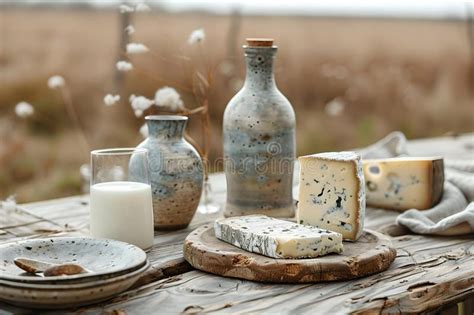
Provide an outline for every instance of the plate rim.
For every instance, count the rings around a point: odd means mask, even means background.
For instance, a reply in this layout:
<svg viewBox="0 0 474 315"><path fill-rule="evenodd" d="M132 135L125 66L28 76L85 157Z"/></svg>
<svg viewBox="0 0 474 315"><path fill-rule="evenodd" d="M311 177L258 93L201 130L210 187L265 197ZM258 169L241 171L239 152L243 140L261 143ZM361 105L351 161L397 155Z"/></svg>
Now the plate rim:
<svg viewBox="0 0 474 315"><path fill-rule="evenodd" d="M18 240L4 243L5 244L0 244L0 253L3 248L14 246L24 246L30 242L35 242L53 239L62 241L73 240L91 240L94 242L107 241L110 243L118 244L124 247L133 247L140 252L143 256L140 262L125 268L119 270L88 273L83 273L74 275L66 276L38 277L15 275L4 273L0 273L0 280L19 282L24 283L44 283L76 281L84 280L88 278L99 278L109 276L108 279L112 278L116 275L121 275L129 273L131 270L135 271L145 265L147 261L147 254L140 248L132 244L121 241L110 239L89 237L87 236L59 236L57 237L54 236L50 237L44 237ZM9 262L13 264L13 261Z"/></svg>
<svg viewBox="0 0 474 315"><path fill-rule="evenodd" d="M24 283L0 279L0 287L4 286L12 288L20 289L35 290L42 290L46 291L51 290L66 290L85 289L91 287L112 284L115 282L119 282L124 281L130 278L145 272L151 267L151 263L147 260L144 266L138 269L122 275L115 277L103 280L99 280L87 282L80 283L66 284L40 284Z"/></svg>

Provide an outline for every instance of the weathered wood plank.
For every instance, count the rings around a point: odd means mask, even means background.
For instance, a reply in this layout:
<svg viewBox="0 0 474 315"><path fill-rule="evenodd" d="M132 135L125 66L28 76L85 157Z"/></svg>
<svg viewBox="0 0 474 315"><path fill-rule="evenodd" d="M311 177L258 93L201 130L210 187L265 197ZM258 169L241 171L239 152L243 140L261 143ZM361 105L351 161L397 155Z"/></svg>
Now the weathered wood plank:
<svg viewBox="0 0 474 315"><path fill-rule="evenodd" d="M38 202L28 204L20 205L19 208L30 215L52 223L65 230L73 231L71 230L79 231L85 234L88 234L89 216L89 196L75 196L73 197L63 198L54 200Z"/></svg>
<svg viewBox="0 0 474 315"><path fill-rule="evenodd" d="M5 240L7 240L13 237L15 236L11 234L7 231L3 230L0 229L0 241Z"/></svg>
<svg viewBox="0 0 474 315"><path fill-rule="evenodd" d="M20 237L34 234L49 233L53 231L58 231L63 230L58 225L38 217L29 214L19 208L13 211L9 211L0 208L0 239L6 240L13 237Z"/></svg>

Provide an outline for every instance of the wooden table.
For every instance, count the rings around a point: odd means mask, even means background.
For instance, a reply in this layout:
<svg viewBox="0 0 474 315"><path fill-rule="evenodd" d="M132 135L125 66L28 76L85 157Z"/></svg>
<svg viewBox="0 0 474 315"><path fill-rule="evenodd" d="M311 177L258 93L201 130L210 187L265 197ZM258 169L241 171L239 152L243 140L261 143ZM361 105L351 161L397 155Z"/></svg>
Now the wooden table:
<svg viewBox="0 0 474 315"><path fill-rule="evenodd" d="M398 252L396 260L388 270L380 274L345 282L292 285L280 285L259 283L216 276L195 270L182 258L182 242L190 231L206 222L211 221L222 214L207 215L197 214L188 229L172 232L156 232L154 246L147 255L153 267L128 291L104 303L73 310L49 312L58 314L73 313L145 314L160 313L167 314L208 312L229 313L306 313L317 314L380 312L387 313L435 311L440 310L455 315L458 307L466 314L472 314L474 291L474 236L452 237L441 237L414 235L393 227L396 212L368 209L366 224L368 228L400 235L391 237ZM7 242L21 238L87 234L89 217L88 196L77 196L66 198L20 205L16 211L7 213L0 208L0 242ZM466 136L409 141L409 150L411 154L442 155L449 158L474 158L474 133ZM222 173L211 176L214 201L222 204L225 199L225 179ZM32 311L0 303L0 314L24 314Z"/></svg>

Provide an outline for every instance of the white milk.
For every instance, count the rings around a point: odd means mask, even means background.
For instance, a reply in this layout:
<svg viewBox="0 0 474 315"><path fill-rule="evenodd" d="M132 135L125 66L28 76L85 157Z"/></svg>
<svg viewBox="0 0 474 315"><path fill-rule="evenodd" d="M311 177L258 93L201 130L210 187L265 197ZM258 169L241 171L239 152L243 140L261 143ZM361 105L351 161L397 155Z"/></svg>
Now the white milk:
<svg viewBox="0 0 474 315"><path fill-rule="evenodd" d="M92 236L99 238L107 238L122 241L133 244L143 249L146 249L152 246L154 237L153 218L151 186L143 183L118 181L116 182L107 182L92 185L90 193L91 199L91 214L90 229Z"/></svg>

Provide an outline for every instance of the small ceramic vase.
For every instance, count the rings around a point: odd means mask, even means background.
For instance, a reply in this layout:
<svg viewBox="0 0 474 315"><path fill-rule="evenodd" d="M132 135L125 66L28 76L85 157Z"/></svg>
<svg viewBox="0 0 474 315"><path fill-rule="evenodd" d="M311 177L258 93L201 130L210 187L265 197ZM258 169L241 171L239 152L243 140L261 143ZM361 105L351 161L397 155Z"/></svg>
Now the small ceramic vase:
<svg viewBox="0 0 474 315"><path fill-rule="evenodd" d="M247 39L248 45L244 46L247 68L246 80L244 86L230 101L225 109L223 125L224 157L224 165L227 184L227 201L225 207L225 216L236 216L252 214L263 214L275 217L294 217L294 207L292 194L293 168L295 156L295 113L289 101L277 88L274 77L273 68L273 62L277 49L272 40Z"/></svg>
<svg viewBox="0 0 474 315"><path fill-rule="evenodd" d="M186 228L192 219L198 206L201 196L203 181L203 166L200 156L193 146L184 139L184 132L188 118L184 116L172 116L157 115L145 117L150 136L137 147L149 149L148 158L153 201L154 221L155 229L164 230L172 230Z"/></svg>

